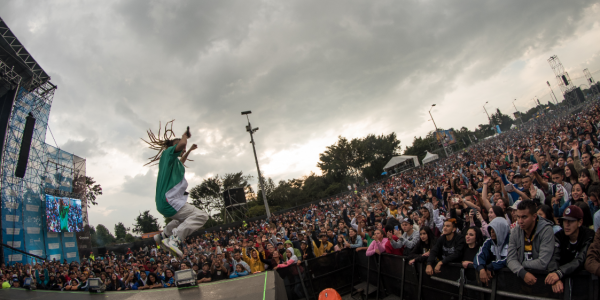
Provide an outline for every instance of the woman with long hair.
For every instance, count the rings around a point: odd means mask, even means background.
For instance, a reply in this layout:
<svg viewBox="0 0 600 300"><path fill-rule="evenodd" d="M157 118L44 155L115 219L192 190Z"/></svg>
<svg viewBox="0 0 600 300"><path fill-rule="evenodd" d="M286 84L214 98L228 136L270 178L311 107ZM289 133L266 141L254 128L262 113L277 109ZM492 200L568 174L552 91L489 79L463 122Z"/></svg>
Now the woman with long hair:
<svg viewBox="0 0 600 300"><path fill-rule="evenodd" d="M340 234L340 235L337 236L336 243L334 247L334 251L340 251L345 248L345 241L344 236Z"/></svg>
<svg viewBox="0 0 600 300"><path fill-rule="evenodd" d="M154 273L149 273L148 276L148 289L152 289L161 288L164 286L158 276Z"/></svg>
<svg viewBox="0 0 600 300"><path fill-rule="evenodd" d="M575 168L574 164L570 163L566 165L564 170L565 174L565 180L573 185L578 182L579 175Z"/></svg>
<svg viewBox="0 0 600 300"><path fill-rule="evenodd" d="M356 248L361 247L362 245L362 239L355 228L350 228L349 231L349 237L347 241L346 239L346 246L353 249Z"/></svg>
<svg viewBox="0 0 600 300"><path fill-rule="evenodd" d="M385 236L382 229L376 229L374 232L373 240L371 244L369 246L366 252L366 256L371 256L375 254L378 254L385 253L385 246L388 241L388 240Z"/></svg>
<svg viewBox="0 0 600 300"><path fill-rule="evenodd" d="M121 280L119 279L118 278L116 274L111 274L110 280L108 285L106 289L108 291L120 291L125 290L125 286Z"/></svg>
<svg viewBox="0 0 600 300"><path fill-rule="evenodd" d="M578 182L574 184L573 185L570 199L567 201L565 201L563 205L559 207L559 202L558 198L553 204L554 215L557 217L562 217L562 215L565 209L570 205L574 205L575 202L580 201L584 201L585 194L584 189L584 185Z"/></svg>
<svg viewBox="0 0 600 300"><path fill-rule="evenodd" d="M579 175L578 182L582 184L583 186L584 192L587 193L589 187L592 182L592 178L590 173L588 169L582 169L579 173Z"/></svg>
<svg viewBox="0 0 600 300"><path fill-rule="evenodd" d="M410 259L409 264L411 265L417 262L422 262L427 260L429 256L431 248L436 244L436 238L432 230L428 227L422 227L419 232L419 236L420 238L418 242L412 252L408 257Z"/></svg>
<svg viewBox="0 0 600 300"><path fill-rule="evenodd" d="M483 243L483 236L480 229L474 226L467 229L465 236L465 246L463 249L462 258L462 262L463 268L466 268L473 263L473 261L479 249Z"/></svg>

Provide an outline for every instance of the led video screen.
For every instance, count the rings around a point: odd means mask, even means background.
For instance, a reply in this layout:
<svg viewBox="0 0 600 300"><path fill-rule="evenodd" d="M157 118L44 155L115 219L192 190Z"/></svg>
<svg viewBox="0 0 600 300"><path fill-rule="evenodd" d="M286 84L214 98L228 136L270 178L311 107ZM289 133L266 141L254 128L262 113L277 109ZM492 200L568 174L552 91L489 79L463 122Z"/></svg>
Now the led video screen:
<svg viewBox="0 0 600 300"><path fill-rule="evenodd" d="M46 218L47 230L50 232L78 232L83 231L83 226L81 200L58 196L46 195Z"/></svg>

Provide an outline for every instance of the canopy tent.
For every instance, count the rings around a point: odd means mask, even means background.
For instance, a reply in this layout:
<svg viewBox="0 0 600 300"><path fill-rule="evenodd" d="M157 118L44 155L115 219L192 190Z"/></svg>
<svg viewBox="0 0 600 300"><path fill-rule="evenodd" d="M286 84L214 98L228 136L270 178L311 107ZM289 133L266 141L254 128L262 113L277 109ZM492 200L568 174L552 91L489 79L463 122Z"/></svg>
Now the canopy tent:
<svg viewBox="0 0 600 300"><path fill-rule="evenodd" d="M383 169L388 172L393 171L393 173L400 173L418 166L420 166L417 156L395 156L385 165Z"/></svg>
<svg viewBox="0 0 600 300"><path fill-rule="evenodd" d="M512 124L510 128L511 129L517 128L517 125L516 124Z"/></svg>
<svg viewBox="0 0 600 300"><path fill-rule="evenodd" d="M425 152L427 153L426 155L422 161L423 165L433 161L439 159L439 156L436 154L431 153L427 151Z"/></svg>

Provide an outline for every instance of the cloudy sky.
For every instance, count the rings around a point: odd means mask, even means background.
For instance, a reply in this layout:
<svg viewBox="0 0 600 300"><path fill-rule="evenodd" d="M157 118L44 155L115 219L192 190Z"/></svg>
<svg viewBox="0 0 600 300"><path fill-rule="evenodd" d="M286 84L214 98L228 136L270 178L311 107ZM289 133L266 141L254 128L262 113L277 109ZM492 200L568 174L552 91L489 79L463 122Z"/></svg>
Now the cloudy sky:
<svg viewBox="0 0 600 300"><path fill-rule="evenodd" d="M431 104L438 104L432 112L438 126L445 128L466 126L471 129L487 120L481 105L488 101L488 110L498 108L507 113L513 113L512 100L520 111L532 107L535 96L546 102L550 99L546 81L550 81L556 94L562 99L547 59L556 53L576 84L584 84L582 69L587 68L600 80L600 4L596 1L478 1L472 0L438 1L427 0L395 1L100 1L1 1L0 15L58 87L50 117L50 126L60 148L87 158L87 172L104 187L104 194L89 214L91 225L104 224L112 230L119 220L129 227L139 212L149 209L157 217L154 201L156 169L142 166L153 153L140 141L148 129L157 130L159 121L175 120L175 132L180 135L189 124L198 147L185 174L192 187L210 175L241 171L255 176L256 170L241 111L252 110L251 121L259 129L256 138L259 161L264 174L276 180L296 178L317 170L318 155L340 135L350 138L396 132L404 147L434 128L427 113ZM46 142L55 145L50 135Z"/></svg>

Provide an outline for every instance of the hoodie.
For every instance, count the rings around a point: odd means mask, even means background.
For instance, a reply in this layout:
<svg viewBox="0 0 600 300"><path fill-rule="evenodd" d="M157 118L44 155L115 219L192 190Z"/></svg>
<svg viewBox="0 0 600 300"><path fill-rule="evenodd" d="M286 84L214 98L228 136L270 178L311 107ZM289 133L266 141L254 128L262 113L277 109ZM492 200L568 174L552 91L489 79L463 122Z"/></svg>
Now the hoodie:
<svg viewBox="0 0 600 300"><path fill-rule="evenodd" d="M537 270L544 270L553 271L557 269L557 265L553 258L555 254L558 255L559 248L554 246L558 245L558 241L554 235L553 224L549 221L540 217L536 217L537 224L532 242L532 259L525 261L524 253L525 235L524 231L518 226L512 229L509 240L509 244L507 260L507 266L514 273L523 279L527 272L525 268Z"/></svg>
<svg viewBox="0 0 600 300"><path fill-rule="evenodd" d="M286 253L284 253L284 254L287 259L286 262L281 264L277 265L278 268L284 268L296 263L298 260L298 259L294 253L294 249L291 247L290 247L286 249ZM292 252L292 256L289 258L287 258L287 250L288 252L289 250L291 254Z"/></svg>
<svg viewBox="0 0 600 300"><path fill-rule="evenodd" d="M260 272L264 272L265 270L264 265L260 259L259 253L257 250L253 249L250 251L256 253L256 258L247 255L246 253L246 249L244 246L242 249L242 255L243 259L250 267L250 272L253 273Z"/></svg>
<svg viewBox="0 0 600 300"><path fill-rule="evenodd" d="M488 231L488 236L491 236L490 229L493 229L496 234L496 242L489 237L482 245L473 262L474 268L478 271L484 269L491 271L496 271L506 267L506 260L508 253L508 249L510 233L510 225L506 219L502 218L495 218L489 225L487 229Z"/></svg>

